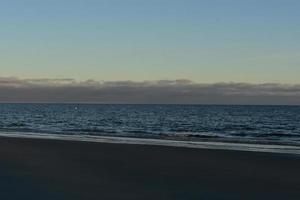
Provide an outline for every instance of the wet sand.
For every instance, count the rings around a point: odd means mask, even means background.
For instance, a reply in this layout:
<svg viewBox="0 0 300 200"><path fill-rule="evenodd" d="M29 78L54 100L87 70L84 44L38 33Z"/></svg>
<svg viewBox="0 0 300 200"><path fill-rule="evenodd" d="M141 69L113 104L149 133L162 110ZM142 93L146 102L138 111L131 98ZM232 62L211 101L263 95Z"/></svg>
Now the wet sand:
<svg viewBox="0 0 300 200"><path fill-rule="evenodd" d="M28 139L0 137L0 199L68 199L98 199L126 199L130 200L139 199L161 199L165 200L172 199L245 199L300 199L300 155L217 150L141 145L100 143L56 140Z"/></svg>

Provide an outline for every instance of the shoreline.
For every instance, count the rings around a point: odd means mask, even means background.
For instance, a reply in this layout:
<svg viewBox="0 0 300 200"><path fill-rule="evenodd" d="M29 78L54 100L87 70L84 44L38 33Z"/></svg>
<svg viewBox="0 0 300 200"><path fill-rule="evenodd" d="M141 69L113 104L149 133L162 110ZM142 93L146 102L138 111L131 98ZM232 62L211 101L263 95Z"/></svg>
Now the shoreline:
<svg viewBox="0 0 300 200"><path fill-rule="evenodd" d="M117 144L128 144L157 146L178 147L188 148L203 149L210 149L240 151L261 152L270 153L274 153L291 154L300 155L300 146L287 145L269 144L259 144L251 143L216 141L190 141L178 140L160 139L140 138L124 137L104 136L78 135L49 134L42 133L40 134L36 133L10 132L6 132L0 131L0 137L17 138L37 139L50 140L76 141L83 142L106 143Z"/></svg>
<svg viewBox="0 0 300 200"><path fill-rule="evenodd" d="M115 199L134 200L142 199L149 200L154 199L175 200L186 199L190 200L203 199L217 200L222 199L234 200L243 199L247 200L258 199L278 199L298 200L300 196L300 156L293 154L289 154L211 149L190 148L169 146L110 143L104 143L83 141L65 140L0 137L0 199L41 199L48 200Z"/></svg>

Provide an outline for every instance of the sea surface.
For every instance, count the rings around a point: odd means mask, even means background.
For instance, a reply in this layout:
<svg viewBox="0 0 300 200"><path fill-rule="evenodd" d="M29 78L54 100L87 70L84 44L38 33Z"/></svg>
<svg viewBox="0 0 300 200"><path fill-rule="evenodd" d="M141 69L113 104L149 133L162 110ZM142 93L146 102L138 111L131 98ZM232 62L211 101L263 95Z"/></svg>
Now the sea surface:
<svg viewBox="0 0 300 200"><path fill-rule="evenodd" d="M108 105L76 104L0 104L0 132L11 133L17 132L23 134L56 134L90 136L110 136L159 139L202 141L222 141L260 143L274 143L300 145L300 106L236 106L192 105Z"/></svg>

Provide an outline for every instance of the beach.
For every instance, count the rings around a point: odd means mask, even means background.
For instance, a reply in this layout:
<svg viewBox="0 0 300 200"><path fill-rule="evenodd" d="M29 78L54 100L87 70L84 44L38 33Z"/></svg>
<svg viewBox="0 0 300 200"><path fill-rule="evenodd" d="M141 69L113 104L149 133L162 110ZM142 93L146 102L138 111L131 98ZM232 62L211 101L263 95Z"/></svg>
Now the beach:
<svg viewBox="0 0 300 200"><path fill-rule="evenodd" d="M47 139L16 138L0 137L0 199L130 199L270 199L300 199L300 155L288 154L206 149L132 144L119 144Z"/></svg>

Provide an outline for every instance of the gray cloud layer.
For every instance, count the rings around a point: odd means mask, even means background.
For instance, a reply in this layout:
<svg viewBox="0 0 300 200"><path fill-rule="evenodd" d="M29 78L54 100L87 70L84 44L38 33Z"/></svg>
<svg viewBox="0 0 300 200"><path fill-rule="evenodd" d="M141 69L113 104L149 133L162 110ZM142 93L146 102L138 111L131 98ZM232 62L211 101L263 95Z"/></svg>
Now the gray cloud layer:
<svg viewBox="0 0 300 200"><path fill-rule="evenodd" d="M288 104L292 105L295 104L300 105L300 85L278 84L271 83L261 84L235 83L224 83L206 84L196 83L189 80L166 80L138 82L128 81L108 81L104 82L89 80L80 82L72 79L32 79L0 78L0 102L15 102L26 103L30 102L53 103L147 103L190 104Z"/></svg>

